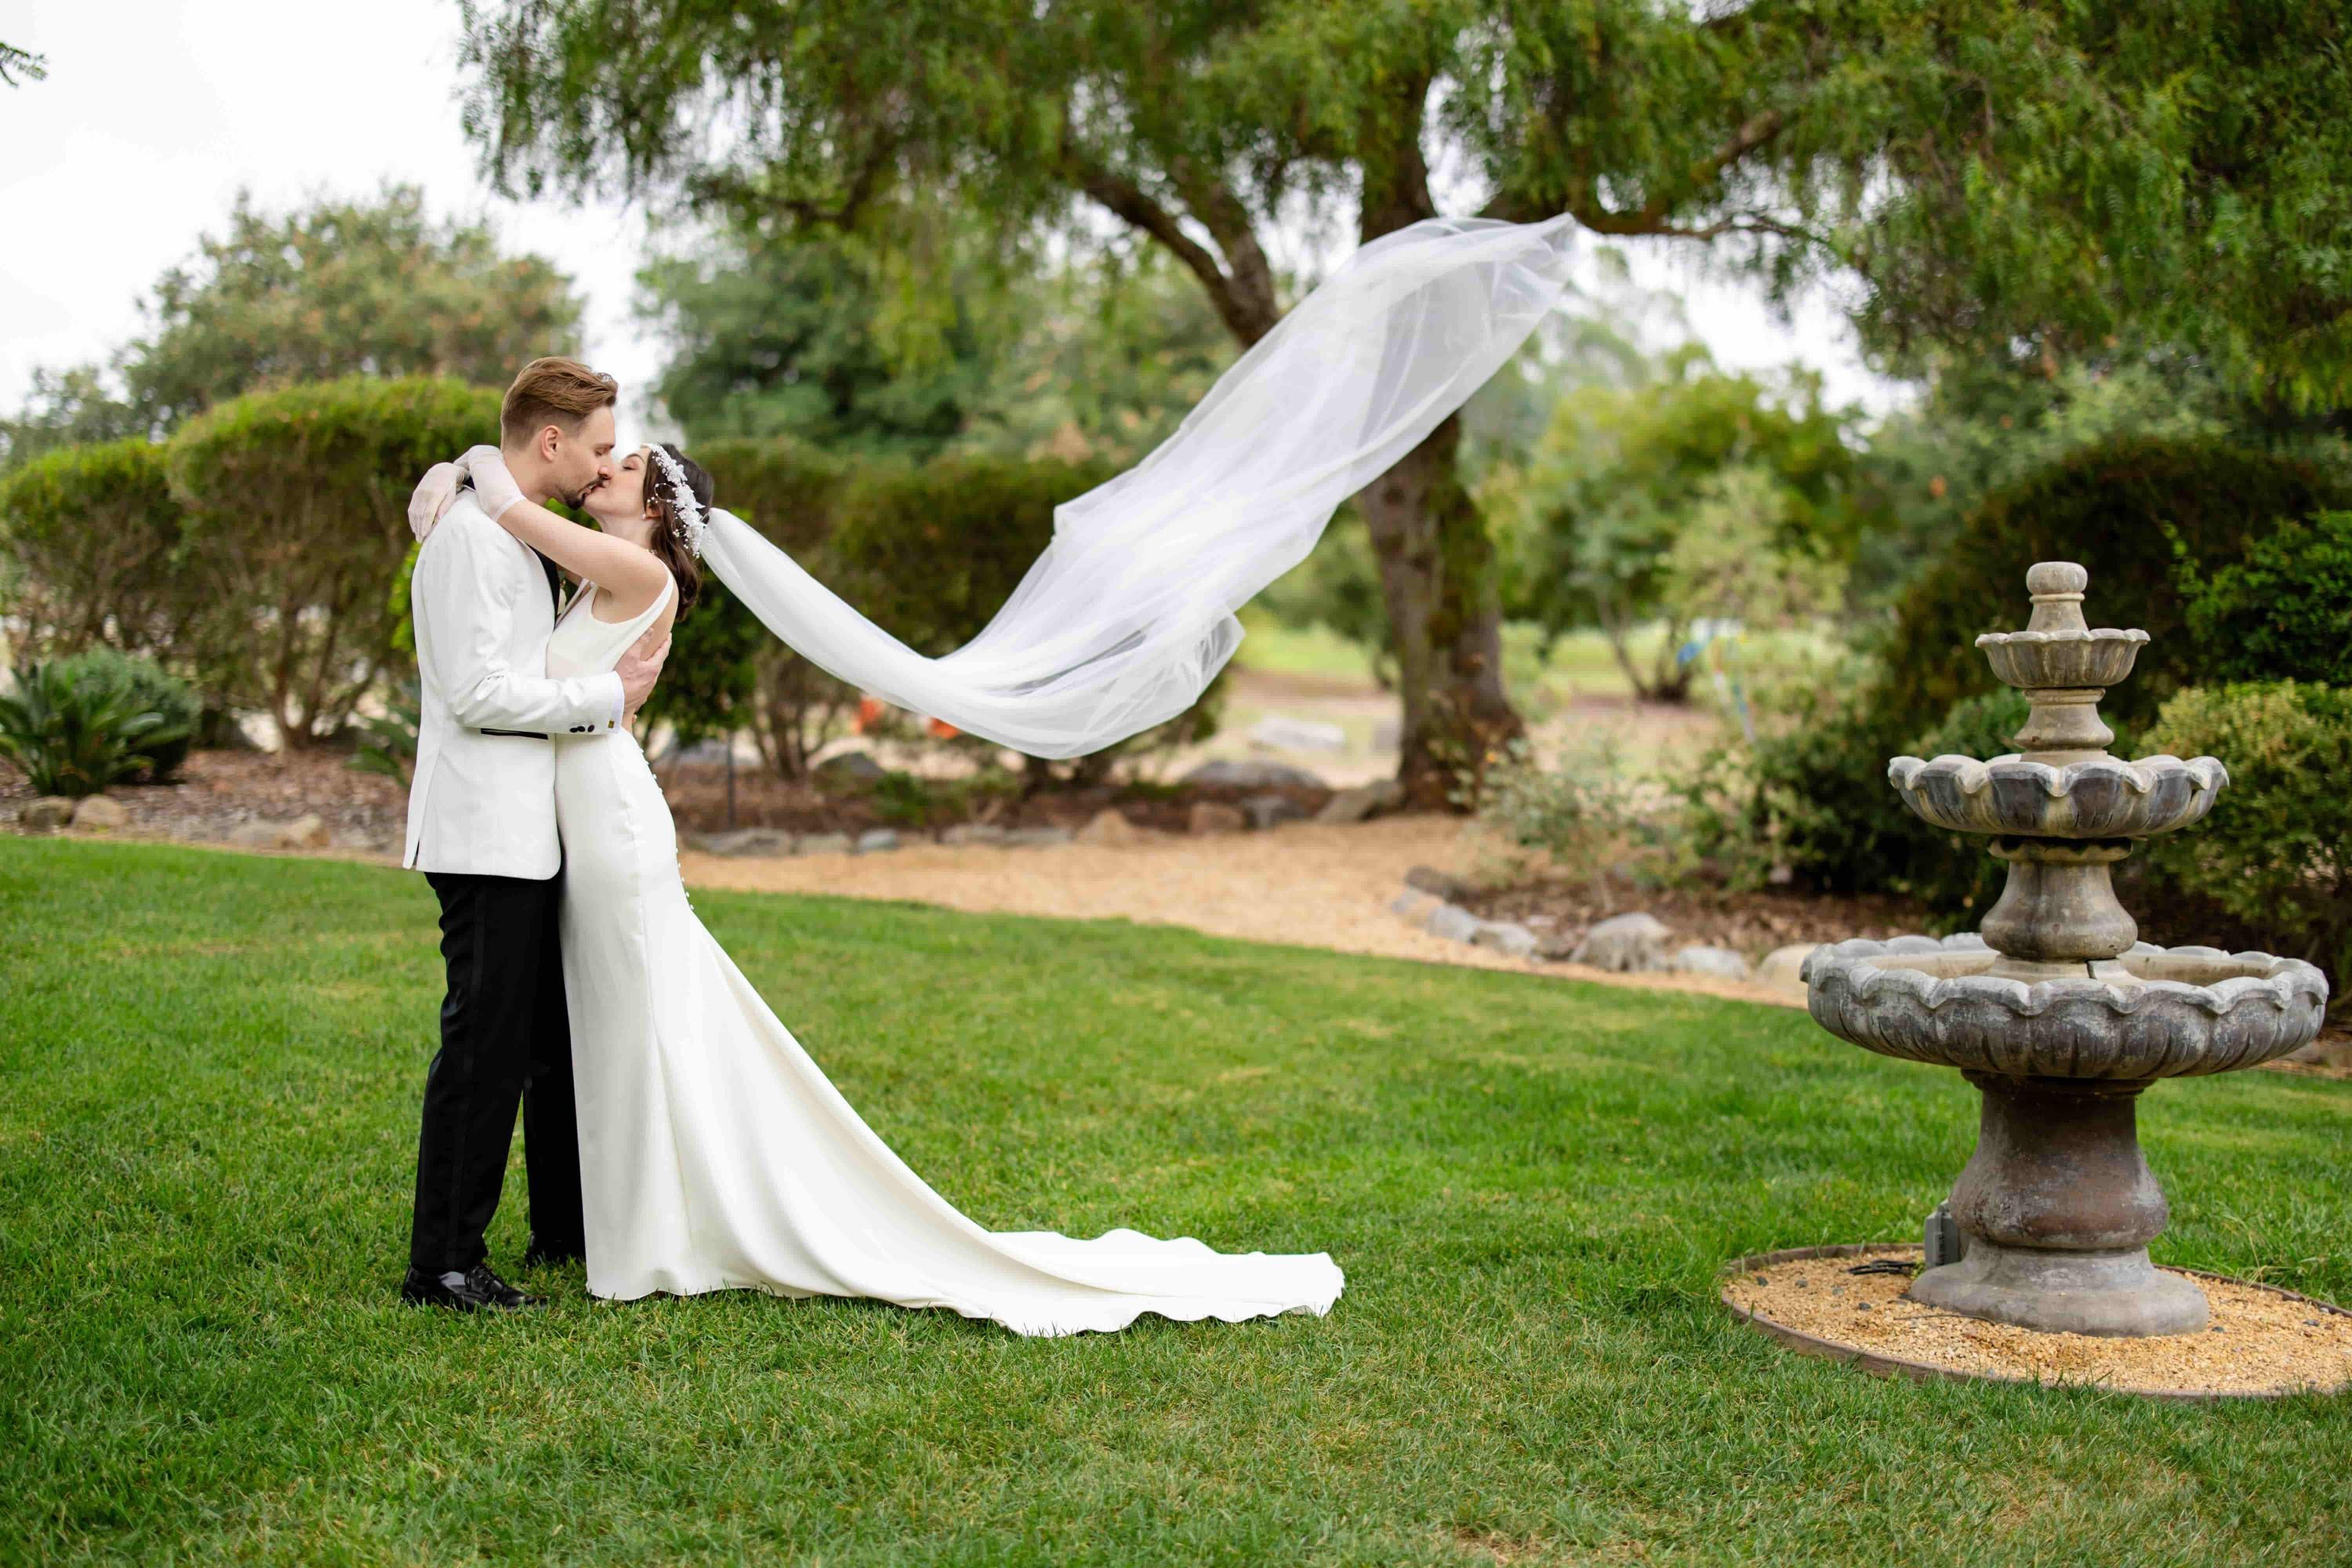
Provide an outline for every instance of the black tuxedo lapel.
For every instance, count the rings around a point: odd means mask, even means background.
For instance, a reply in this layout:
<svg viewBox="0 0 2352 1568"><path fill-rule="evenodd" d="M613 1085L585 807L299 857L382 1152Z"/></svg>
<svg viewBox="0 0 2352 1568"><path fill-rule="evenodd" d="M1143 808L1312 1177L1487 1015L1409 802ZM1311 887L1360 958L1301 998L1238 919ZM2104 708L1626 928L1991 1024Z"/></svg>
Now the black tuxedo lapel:
<svg viewBox="0 0 2352 1568"><path fill-rule="evenodd" d="M552 607L560 613L562 604L562 578L558 567L551 560L534 552L535 555L543 570L547 580Z"/></svg>

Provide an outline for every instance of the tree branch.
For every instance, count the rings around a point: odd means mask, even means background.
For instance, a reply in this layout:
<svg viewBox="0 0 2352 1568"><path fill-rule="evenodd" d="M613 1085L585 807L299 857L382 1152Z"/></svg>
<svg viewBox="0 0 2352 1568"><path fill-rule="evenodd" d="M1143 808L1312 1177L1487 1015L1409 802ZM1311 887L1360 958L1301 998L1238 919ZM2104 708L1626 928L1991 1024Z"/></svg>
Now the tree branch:
<svg viewBox="0 0 2352 1568"><path fill-rule="evenodd" d="M1573 215L1583 226L1597 233L1623 236L1652 235L1707 238L1732 232L1769 232L1810 239L1815 237L1757 215L1744 215L1701 228L1677 227L1665 221L1680 196L1716 183L1727 169L1771 142L1786 127L1786 116L1778 109L1762 111L1748 120L1711 153L1691 164L1685 174L1685 191L1657 193L1640 208L1618 213L1598 205L1589 177L1572 178L1558 208ZM1478 216L1519 222L1532 221L1550 214L1521 193L1500 193Z"/></svg>
<svg viewBox="0 0 2352 1568"><path fill-rule="evenodd" d="M1202 282L1222 321L1245 347L1255 343L1274 324L1273 319L1254 301L1213 254L1184 233L1176 216L1130 179L1101 166L1073 147L1065 146L1064 156L1077 189L1110 212L1166 247Z"/></svg>
<svg viewBox="0 0 2352 1568"><path fill-rule="evenodd" d="M1249 212L1228 184L1220 180L1204 179L1189 159L1179 159L1171 166L1180 194L1223 253L1233 290L1250 307L1255 330L1243 335L1245 344L1255 341L1273 327L1280 314L1273 273L1268 259L1255 237Z"/></svg>

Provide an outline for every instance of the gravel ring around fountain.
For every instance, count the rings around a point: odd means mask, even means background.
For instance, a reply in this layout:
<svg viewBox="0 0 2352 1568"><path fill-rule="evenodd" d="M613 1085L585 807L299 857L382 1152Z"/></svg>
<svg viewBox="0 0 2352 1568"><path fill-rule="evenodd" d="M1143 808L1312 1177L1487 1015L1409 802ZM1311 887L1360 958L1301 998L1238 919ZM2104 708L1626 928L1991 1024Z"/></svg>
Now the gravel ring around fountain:
<svg viewBox="0 0 2352 1568"><path fill-rule="evenodd" d="M1863 1243L1793 1248L1742 1257L1723 1267L1717 1300L1730 1314L1797 1352L1839 1361L1876 1375L1905 1376L1919 1382L1981 1382L2048 1388L2075 1388L2189 1403L2338 1394L2352 1386L2352 1311L2293 1291L2196 1269L2163 1268L2203 1283L2223 1332L2122 1340L2047 1332L1967 1319L1901 1299L1908 1277L1846 1275L1847 1260L1922 1258L1918 1245ZM1762 1296L1757 1275L1781 1284L1798 1265L1834 1265L1822 1278L1843 1288L1839 1298L1823 1289L1817 1300L1852 1300L1858 1307L1845 1315L1860 1324L1859 1303L1867 1300L1875 1315L1872 1344L1781 1321L1750 1299ZM2236 1365L2266 1352L2289 1372L2263 1385L2219 1388L2195 1380L2199 1366ZM2143 1365L2146 1375L2134 1381L2037 1373L2033 1365L2056 1360ZM2248 1300L2292 1305L2294 1325L2290 1331L2248 1318ZM1972 1342L1958 1355L1948 1346L1955 1331ZM1906 1333L1906 1329L1933 1323L1927 1332Z"/></svg>

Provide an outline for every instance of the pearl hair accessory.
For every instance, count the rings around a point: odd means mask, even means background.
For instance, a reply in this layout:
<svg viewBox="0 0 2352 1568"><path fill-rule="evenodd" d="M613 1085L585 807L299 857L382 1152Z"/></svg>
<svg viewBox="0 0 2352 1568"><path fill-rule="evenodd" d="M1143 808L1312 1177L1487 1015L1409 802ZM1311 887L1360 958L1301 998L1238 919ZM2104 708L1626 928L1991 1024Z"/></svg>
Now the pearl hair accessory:
<svg viewBox="0 0 2352 1568"><path fill-rule="evenodd" d="M665 447L656 444L650 449L668 485L669 495L676 515L676 531L685 542L691 555L698 560L702 552L702 541L707 523L682 466Z"/></svg>

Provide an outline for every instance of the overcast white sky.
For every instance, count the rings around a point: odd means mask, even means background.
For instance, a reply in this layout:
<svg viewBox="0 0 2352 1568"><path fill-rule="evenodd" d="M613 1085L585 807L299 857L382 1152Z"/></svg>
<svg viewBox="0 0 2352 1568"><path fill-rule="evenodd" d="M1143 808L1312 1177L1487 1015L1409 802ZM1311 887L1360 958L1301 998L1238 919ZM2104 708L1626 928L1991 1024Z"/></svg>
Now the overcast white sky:
<svg viewBox="0 0 2352 1568"><path fill-rule="evenodd" d="M100 359L138 329L137 302L161 271L189 255L200 232L220 229L237 189L249 187L266 206L283 207L319 189L357 195L392 179L421 184L436 214L488 215L509 247L545 253L575 278L588 301L586 353L640 393L662 357L628 310L646 235L643 216L616 205L516 204L493 197L478 175L453 98L458 16L456 0L368 0L362 5L296 0L8 0L0 5L0 39L48 57L48 79L0 89L0 168L10 238L0 249L0 409L18 405L36 368ZM1803 361L1824 371L1832 397L1885 408L1898 394L1861 365L1838 315L1823 301L1801 312L1794 331L1772 322L1755 292L1700 280L1685 250L1635 258L1639 280L1689 291L1694 329L1724 363L1749 367ZM625 425L648 413L641 397L624 397Z"/></svg>

